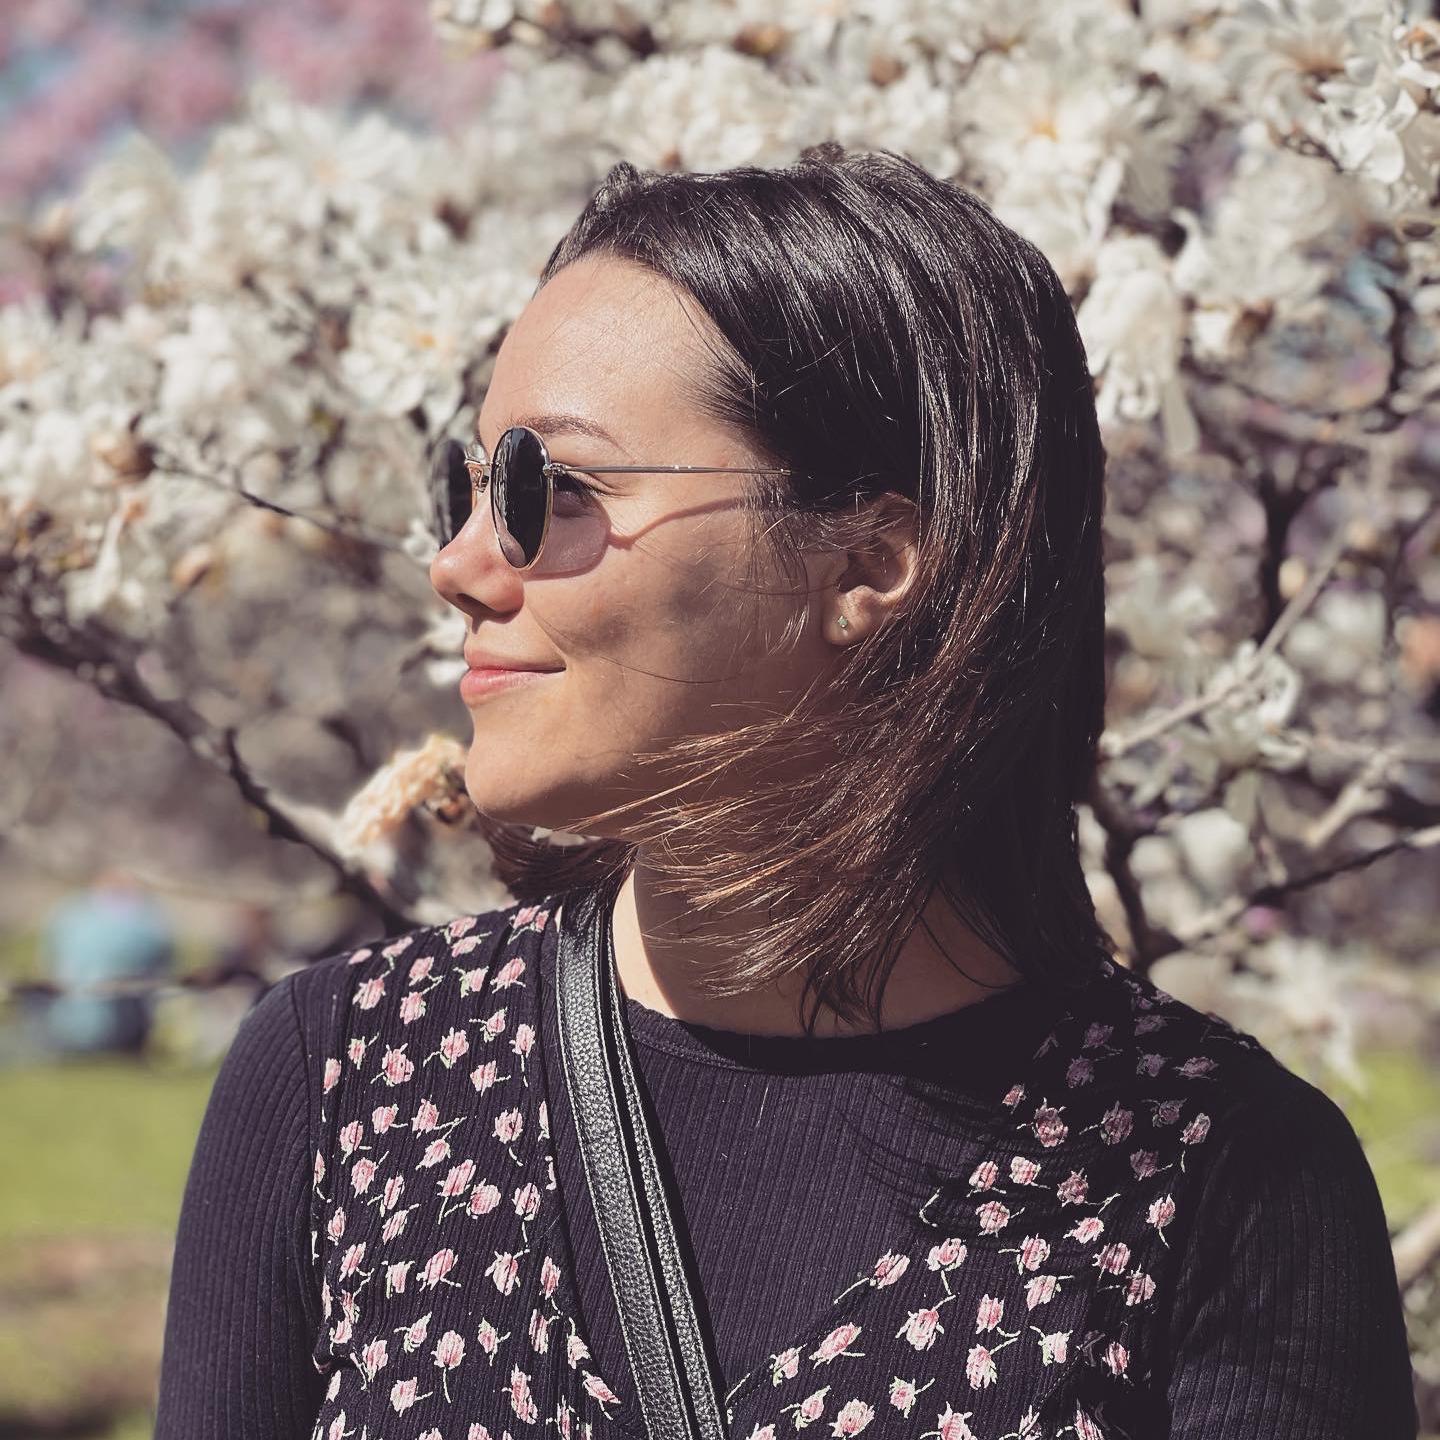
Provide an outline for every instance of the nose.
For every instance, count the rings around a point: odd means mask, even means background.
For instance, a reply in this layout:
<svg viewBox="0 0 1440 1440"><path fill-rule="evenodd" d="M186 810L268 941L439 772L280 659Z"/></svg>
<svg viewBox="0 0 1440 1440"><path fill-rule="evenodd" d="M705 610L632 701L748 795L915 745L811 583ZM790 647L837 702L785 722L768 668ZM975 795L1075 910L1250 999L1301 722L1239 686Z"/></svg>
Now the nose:
<svg viewBox="0 0 1440 1440"><path fill-rule="evenodd" d="M429 565L429 580L436 593L448 603L468 614L482 609L505 612L517 609L523 596L523 576L512 567L501 552L488 498L484 497L455 536L435 554Z"/></svg>

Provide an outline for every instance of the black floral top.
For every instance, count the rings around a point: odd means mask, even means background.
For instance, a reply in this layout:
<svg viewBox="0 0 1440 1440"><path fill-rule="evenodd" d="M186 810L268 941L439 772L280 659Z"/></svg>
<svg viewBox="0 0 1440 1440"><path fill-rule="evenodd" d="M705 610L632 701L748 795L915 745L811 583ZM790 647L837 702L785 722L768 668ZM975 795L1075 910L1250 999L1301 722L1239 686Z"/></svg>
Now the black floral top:
<svg viewBox="0 0 1440 1440"><path fill-rule="evenodd" d="M693 1246L732 1437L775 1440L800 1433L938 1440L1203 1436L1413 1437L1417 1431L1401 1306L1375 1182L1344 1113L1245 1034L1107 960L1078 994L1048 1006L1026 986L891 1036L812 1041L725 1036L626 1004ZM504 1440L644 1436L589 1211L553 1039L554 906L542 902L467 916L321 961L267 993L225 1064L196 1150L177 1242L156 1437L295 1435L326 1440ZM243 1247L255 1284L220 1277L226 1178L238 1139L233 1111L261 1009L279 1030L281 1002L288 1036L299 1036L304 1093L264 1104L294 1145L277 1143L267 1182L275 1244ZM822 1087L867 1098L857 1113L891 1166L864 1163L865 1134L845 1139L812 1100ZM196 1300L204 1293L249 1296L256 1313L229 1313L229 1334ZM777 1056L818 1054L824 1063L770 1063ZM233 1351L260 1330L267 1339L243 1358ZM764 1084L752 1119L744 1095Z"/></svg>

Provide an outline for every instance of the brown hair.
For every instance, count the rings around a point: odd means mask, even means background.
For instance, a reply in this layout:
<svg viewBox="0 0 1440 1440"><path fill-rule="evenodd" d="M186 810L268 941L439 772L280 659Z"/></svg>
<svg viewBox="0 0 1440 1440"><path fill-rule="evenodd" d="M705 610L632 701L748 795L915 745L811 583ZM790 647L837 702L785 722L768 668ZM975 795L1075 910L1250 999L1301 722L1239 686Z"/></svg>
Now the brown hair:
<svg viewBox="0 0 1440 1440"><path fill-rule="evenodd" d="M743 438L762 464L791 468L790 477L756 477L746 491L755 537L751 572L762 551L802 584L801 550L860 545L876 517L863 502L887 493L915 505L918 573L900 614L842 654L834 670L784 714L673 743L662 759L679 777L630 838L558 846L525 827L479 817L500 877L520 901L623 880L637 847L700 918L714 904L745 916L749 932L711 988L730 994L800 971L809 1028L822 1007L877 1026L884 986L904 941L937 885L956 912L1027 977L1057 988L1084 982L1113 947L1096 915L1079 859L1075 803L1090 794L1104 709L1103 452L1087 361L1066 291L1041 252L998 220L980 198L890 151L846 152L834 142L811 148L788 168L660 174L617 163L547 260L539 284L581 256L614 255L646 266L695 298L724 338L711 373L694 378L696 403ZM706 798L704 781L738 760L757 781L742 797ZM775 644L791 643L805 618L798 610Z"/></svg>

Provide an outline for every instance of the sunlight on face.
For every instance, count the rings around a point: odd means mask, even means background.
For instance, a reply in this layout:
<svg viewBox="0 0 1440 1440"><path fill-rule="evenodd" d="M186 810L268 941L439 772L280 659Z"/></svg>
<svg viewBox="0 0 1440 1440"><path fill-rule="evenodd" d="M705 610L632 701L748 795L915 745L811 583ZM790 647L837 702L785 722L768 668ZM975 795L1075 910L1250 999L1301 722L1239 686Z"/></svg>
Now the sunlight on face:
<svg viewBox="0 0 1440 1440"><path fill-rule="evenodd" d="M657 473L593 476L601 495L591 502L556 497L556 506L598 503L608 518L608 536L598 559L585 569L553 574L517 573L502 556L486 502L431 563L431 585L468 618L467 645L516 662L553 671L468 701L473 727L466 788L479 810L498 819L567 830L579 816L655 791L660 781L633 757L678 736L717 732L785 706L834 656L813 623L793 651L766 653L759 637L777 633L803 597L787 596L784 578L768 564L760 573L766 595L753 595L746 581L752 533L736 499L753 476ZM479 440L488 455L508 425L573 413L612 439L551 423L535 425L553 458L582 472L586 465L756 466L764 463L697 407L687 388L712 363L700 330L719 343L710 321L688 296L640 265L613 258L589 258L559 270L525 308L503 341L478 420Z"/></svg>

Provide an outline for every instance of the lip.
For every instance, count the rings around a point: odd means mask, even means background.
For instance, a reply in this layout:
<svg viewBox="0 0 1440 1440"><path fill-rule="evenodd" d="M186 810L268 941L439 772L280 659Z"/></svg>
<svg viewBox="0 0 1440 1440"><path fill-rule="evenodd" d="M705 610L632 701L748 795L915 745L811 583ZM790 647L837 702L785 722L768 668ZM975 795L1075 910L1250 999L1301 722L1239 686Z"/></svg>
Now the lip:
<svg viewBox="0 0 1440 1440"><path fill-rule="evenodd" d="M521 661L508 659L501 656L492 655L478 649L468 648L463 651L464 658L472 671L503 671L537 673L552 673L560 667L545 667L528 665Z"/></svg>
<svg viewBox="0 0 1440 1440"><path fill-rule="evenodd" d="M459 691L463 701L476 700L500 691L514 688L559 672L533 669L519 669L487 666L469 668L459 682Z"/></svg>

